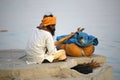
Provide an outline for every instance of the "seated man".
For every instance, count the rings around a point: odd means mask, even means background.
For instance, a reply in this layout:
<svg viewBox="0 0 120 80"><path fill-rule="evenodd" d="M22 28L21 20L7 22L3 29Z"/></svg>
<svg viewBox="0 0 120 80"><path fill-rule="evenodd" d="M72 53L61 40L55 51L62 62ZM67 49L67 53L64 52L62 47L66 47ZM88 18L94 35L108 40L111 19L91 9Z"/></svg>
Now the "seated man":
<svg viewBox="0 0 120 80"><path fill-rule="evenodd" d="M54 41L52 36L54 36L56 21L56 17L51 14L49 15L44 15L44 16L41 22L40 26L39 26L35 29L34 30L34 31L27 45L26 50L27 55L26 58L27 58L26 62L29 64L34 64L32 63L39 64L45 61L46 59L49 62L53 62L53 60L66 60L66 55L64 50L57 50L54 44Z"/></svg>

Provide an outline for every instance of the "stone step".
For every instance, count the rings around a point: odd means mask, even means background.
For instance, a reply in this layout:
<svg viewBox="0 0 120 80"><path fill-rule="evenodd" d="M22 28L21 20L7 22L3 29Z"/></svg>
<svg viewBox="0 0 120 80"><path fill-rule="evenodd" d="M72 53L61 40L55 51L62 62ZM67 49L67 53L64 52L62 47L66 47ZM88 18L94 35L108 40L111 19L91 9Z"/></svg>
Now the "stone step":
<svg viewBox="0 0 120 80"><path fill-rule="evenodd" d="M99 55L95 55L95 54L89 57L69 57L68 56L67 61L61 62L48 63L40 64L33 64L29 65L23 60L18 58L24 55L25 54L24 51L11 51L12 52L10 53L9 53L10 51L8 51L8 54L7 52L3 51L1 54L1 51L0 54L0 80L33 80L38 79L38 80L50 78L64 78L62 79L67 78L65 79L74 77L75 78L79 77L80 78L85 78L83 77L87 75L83 75L83 74L69 68L76 66L77 64L90 63L92 60L100 64L101 65L100 69L94 70L93 74L94 73L95 73L92 77L92 74L91 77L89 76L85 77L89 79L90 78L96 78L94 76L94 75L97 76L96 74L100 74L99 72L102 72L101 73L102 76L102 73L106 73L100 71L104 71L106 69L110 69L108 72L110 72L110 76L112 74L110 70L112 69L108 67L110 66L106 66L104 65L106 61L106 57L104 56ZM14 59L13 56L9 57L8 55L10 55L11 54L14 54ZM94 72L98 70L99 70L98 73ZM2 55L3 55L2 53L4 53L4 57L1 56ZM105 80L109 80L111 79L107 79ZM7 54L7 56L6 58L5 54L6 56ZM104 68L101 67L106 67ZM100 79L95 79L98 80ZM102 78L101 80L103 80Z"/></svg>
<svg viewBox="0 0 120 80"><path fill-rule="evenodd" d="M113 73L112 75L113 71L113 68L112 67L108 65L105 65L103 66L93 70L93 73L87 74L85 74L79 73L73 70L69 70L65 69L64 71L64 69L60 71L58 76L56 77L41 78L39 79L29 79L32 80L113 80Z"/></svg>

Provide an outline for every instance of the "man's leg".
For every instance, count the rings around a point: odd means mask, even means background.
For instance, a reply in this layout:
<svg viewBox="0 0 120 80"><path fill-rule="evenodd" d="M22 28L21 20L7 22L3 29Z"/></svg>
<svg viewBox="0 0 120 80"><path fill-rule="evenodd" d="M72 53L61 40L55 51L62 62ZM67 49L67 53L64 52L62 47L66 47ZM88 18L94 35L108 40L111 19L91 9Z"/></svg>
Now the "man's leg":
<svg viewBox="0 0 120 80"><path fill-rule="evenodd" d="M53 55L55 60L66 60L67 59L66 54L64 50L59 50Z"/></svg>

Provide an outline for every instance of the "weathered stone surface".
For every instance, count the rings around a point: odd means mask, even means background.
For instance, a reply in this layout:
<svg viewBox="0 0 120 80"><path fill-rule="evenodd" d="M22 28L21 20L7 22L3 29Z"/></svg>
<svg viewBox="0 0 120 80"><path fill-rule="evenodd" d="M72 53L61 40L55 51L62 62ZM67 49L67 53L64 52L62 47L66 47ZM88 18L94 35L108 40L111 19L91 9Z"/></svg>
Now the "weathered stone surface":
<svg viewBox="0 0 120 80"><path fill-rule="evenodd" d="M93 55L89 57L68 57L67 61L63 62L48 63L40 64L34 64L30 65L26 64L24 60L18 58L25 54L24 49L23 51L19 50L20 51L14 50L11 51L0 51L0 80L51 80L49 79L54 80L52 79L59 80L59 79L66 80L84 80L112 80L112 67L105 65L104 65L106 61L106 57L98 55ZM92 61L92 60L96 61L96 62L101 64L101 67L98 68L94 70L94 72L87 75L85 75L74 70L70 69L72 67L77 65L78 64L88 63ZM8 55L12 55L13 56L8 56ZM109 76L111 77L108 77Z"/></svg>

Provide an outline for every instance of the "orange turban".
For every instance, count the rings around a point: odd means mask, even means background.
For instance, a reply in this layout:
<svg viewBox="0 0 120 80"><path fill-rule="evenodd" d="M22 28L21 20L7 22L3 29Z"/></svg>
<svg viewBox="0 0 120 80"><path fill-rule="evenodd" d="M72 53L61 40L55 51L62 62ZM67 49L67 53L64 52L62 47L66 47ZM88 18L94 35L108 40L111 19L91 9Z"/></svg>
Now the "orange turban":
<svg viewBox="0 0 120 80"><path fill-rule="evenodd" d="M44 27L45 27L49 25L56 24L56 17L54 16L52 17L47 17L43 18L42 23Z"/></svg>

